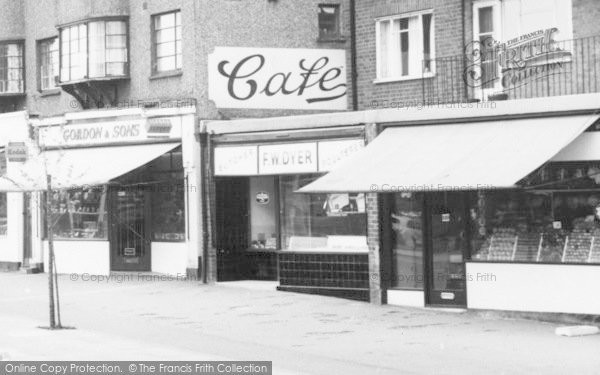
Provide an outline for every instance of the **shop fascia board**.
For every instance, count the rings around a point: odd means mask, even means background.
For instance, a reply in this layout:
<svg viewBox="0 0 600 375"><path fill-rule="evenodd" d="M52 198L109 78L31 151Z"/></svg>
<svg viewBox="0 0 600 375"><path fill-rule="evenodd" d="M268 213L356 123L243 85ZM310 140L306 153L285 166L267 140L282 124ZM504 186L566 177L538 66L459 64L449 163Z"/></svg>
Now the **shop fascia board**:
<svg viewBox="0 0 600 375"><path fill-rule="evenodd" d="M87 120L114 117L130 116L149 117L177 116L191 114L196 114L196 106L185 106L183 107L157 108L152 108L148 109L140 108L113 109L90 111L70 112L65 114L64 116L67 121Z"/></svg>
<svg viewBox="0 0 600 375"><path fill-rule="evenodd" d="M109 110L91 111L71 112L60 116L41 118L30 118L31 125L35 127L58 126L66 124L70 121L95 120L100 120L104 118L111 118L127 116L152 118L155 117L166 117L192 115L196 113L196 106L189 106L191 107L171 108L147 109L140 108Z"/></svg>
<svg viewBox="0 0 600 375"><path fill-rule="evenodd" d="M477 103L453 103L414 108L383 109L349 112L339 112L322 114L230 120L207 120L201 122L199 132L213 134L222 134L246 132L261 132L303 129L309 129L366 124L379 124L387 126L417 125L426 124L440 124L492 120L518 118L557 116L600 112L600 93L513 100L491 102Z"/></svg>

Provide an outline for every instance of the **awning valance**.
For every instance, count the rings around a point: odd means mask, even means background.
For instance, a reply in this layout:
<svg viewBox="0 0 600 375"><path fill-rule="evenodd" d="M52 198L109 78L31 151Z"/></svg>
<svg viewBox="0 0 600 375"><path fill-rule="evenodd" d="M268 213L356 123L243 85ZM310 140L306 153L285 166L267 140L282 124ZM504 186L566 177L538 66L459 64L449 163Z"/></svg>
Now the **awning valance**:
<svg viewBox="0 0 600 375"><path fill-rule="evenodd" d="M517 182L553 157L597 120L600 115L583 115L499 121L492 121L458 124L388 128L366 147L339 165L331 172L299 190L299 192L379 192L412 191L468 190L514 187Z"/></svg>
<svg viewBox="0 0 600 375"><path fill-rule="evenodd" d="M6 175L0 176L0 191L41 191L46 190L46 174L51 175L53 189L67 189L104 184L137 168L144 165L179 146L181 143L165 143L128 146L102 147L45 151L40 153L23 164L9 163Z"/></svg>

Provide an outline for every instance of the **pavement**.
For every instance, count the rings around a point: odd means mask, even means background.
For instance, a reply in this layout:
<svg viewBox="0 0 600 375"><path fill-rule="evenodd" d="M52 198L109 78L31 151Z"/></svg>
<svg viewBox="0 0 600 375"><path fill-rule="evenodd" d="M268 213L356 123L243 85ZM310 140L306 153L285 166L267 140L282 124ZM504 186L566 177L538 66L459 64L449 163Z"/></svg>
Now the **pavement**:
<svg viewBox="0 0 600 375"><path fill-rule="evenodd" d="M534 321L482 316L474 312L447 311L389 306L376 306L356 301L274 291L274 283L250 282L203 285L195 281L159 279L156 275L122 275L104 280L73 280L67 275L59 276L62 324L76 329L52 331L38 327L48 325L47 274L0 273L0 357L12 360L272 360L275 375L341 374L381 375L394 374L600 374L600 335L568 338L554 335L555 324Z"/></svg>

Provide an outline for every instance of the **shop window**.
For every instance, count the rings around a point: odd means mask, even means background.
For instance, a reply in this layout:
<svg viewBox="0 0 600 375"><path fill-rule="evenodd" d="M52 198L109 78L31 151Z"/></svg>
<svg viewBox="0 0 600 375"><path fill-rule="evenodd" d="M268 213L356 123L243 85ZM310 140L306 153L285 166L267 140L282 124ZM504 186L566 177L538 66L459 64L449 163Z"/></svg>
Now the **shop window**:
<svg viewBox="0 0 600 375"><path fill-rule="evenodd" d="M423 261L423 246L422 217L423 199L421 194L409 193L393 194L390 216L392 240L392 247L393 275L391 284L391 288L412 289L422 290L424 284Z"/></svg>
<svg viewBox="0 0 600 375"><path fill-rule="evenodd" d="M425 75L433 74L431 62L434 57L434 33L433 16L431 12L409 15L407 16L397 16L378 20L376 25L377 33L377 80L397 80L421 78Z"/></svg>
<svg viewBox="0 0 600 375"><path fill-rule="evenodd" d="M279 229L278 216L279 214L277 178L272 176L266 176L264 177L256 177L250 178L250 184L249 188L250 194L249 200L250 210L250 249L256 249L275 250L279 248Z"/></svg>
<svg viewBox="0 0 600 375"><path fill-rule="evenodd" d="M53 234L55 239L107 239L107 187L96 187L96 188L80 189L52 192L51 207L50 206Z"/></svg>
<svg viewBox="0 0 600 375"><path fill-rule="evenodd" d="M58 37L44 40L38 42L38 49L39 79L39 87L41 91L55 89L57 86L59 71L58 46Z"/></svg>
<svg viewBox="0 0 600 375"><path fill-rule="evenodd" d="M102 20L100 21L91 21L73 26L65 27L60 30L60 41L61 45L60 56L60 82L68 82L91 78L124 77L128 75L127 23L122 20Z"/></svg>
<svg viewBox="0 0 600 375"><path fill-rule="evenodd" d="M24 77L23 48L23 44L19 42L0 43L0 94L15 94L24 93Z"/></svg>
<svg viewBox="0 0 600 375"><path fill-rule="evenodd" d="M510 191L480 193L476 203L470 208L473 224L473 250L472 259L486 261L560 263L600 263L600 191L540 191L530 192Z"/></svg>
<svg viewBox="0 0 600 375"><path fill-rule="evenodd" d="M153 45L152 68L153 73L158 73L178 70L182 69L182 36L181 11L175 11L158 15L152 16L153 34Z"/></svg>
<svg viewBox="0 0 600 375"><path fill-rule="evenodd" d="M181 147L180 148L161 156L145 168L143 180L151 182L147 185L151 194L152 220L152 241L159 242L182 242L186 240L185 192L187 187L183 175L183 168Z"/></svg>
<svg viewBox="0 0 600 375"><path fill-rule="evenodd" d="M7 217L7 193L0 193L0 236L6 236L7 234L7 228L8 224Z"/></svg>
<svg viewBox="0 0 600 375"><path fill-rule="evenodd" d="M180 173L161 174L160 176L164 181L152 185L152 196L151 200L152 204L152 240L158 242L181 242L185 241L186 226L185 213L185 183Z"/></svg>
<svg viewBox="0 0 600 375"><path fill-rule="evenodd" d="M320 4L318 8L319 39L324 40L340 39L340 8L339 4Z"/></svg>
<svg viewBox="0 0 600 375"><path fill-rule="evenodd" d="M349 251L367 251L366 238L367 223L364 194L348 194L344 193L334 194L306 194L296 193L297 190L315 180L317 176L308 175L302 176L284 176L280 178L280 187L282 207L281 228L282 246L284 250Z"/></svg>

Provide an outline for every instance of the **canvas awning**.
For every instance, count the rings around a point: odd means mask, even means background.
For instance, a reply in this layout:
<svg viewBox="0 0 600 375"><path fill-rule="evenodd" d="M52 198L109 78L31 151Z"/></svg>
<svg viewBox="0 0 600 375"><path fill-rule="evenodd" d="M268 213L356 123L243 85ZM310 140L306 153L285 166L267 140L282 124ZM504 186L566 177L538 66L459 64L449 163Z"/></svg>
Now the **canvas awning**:
<svg viewBox="0 0 600 375"><path fill-rule="evenodd" d="M47 189L46 177L48 173L52 178L52 188L57 189L68 189L105 184L114 179L142 166L179 146L181 143L166 143L162 144L154 144L127 146L103 147L57 150L41 152L24 163L9 163L6 175L0 176L0 191L8 192L29 191L42 191Z"/></svg>
<svg viewBox="0 0 600 375"><path fill-rule="evenodd" d="M513 187L521 179L549 160L582 133L598 119L599 115L558 116L556 117L490 121L459 124L419 126L406 126L386 129L365 148L346 160L331 172L299 190L299 192L380 192L413 191L469 190Z"/></svg>

